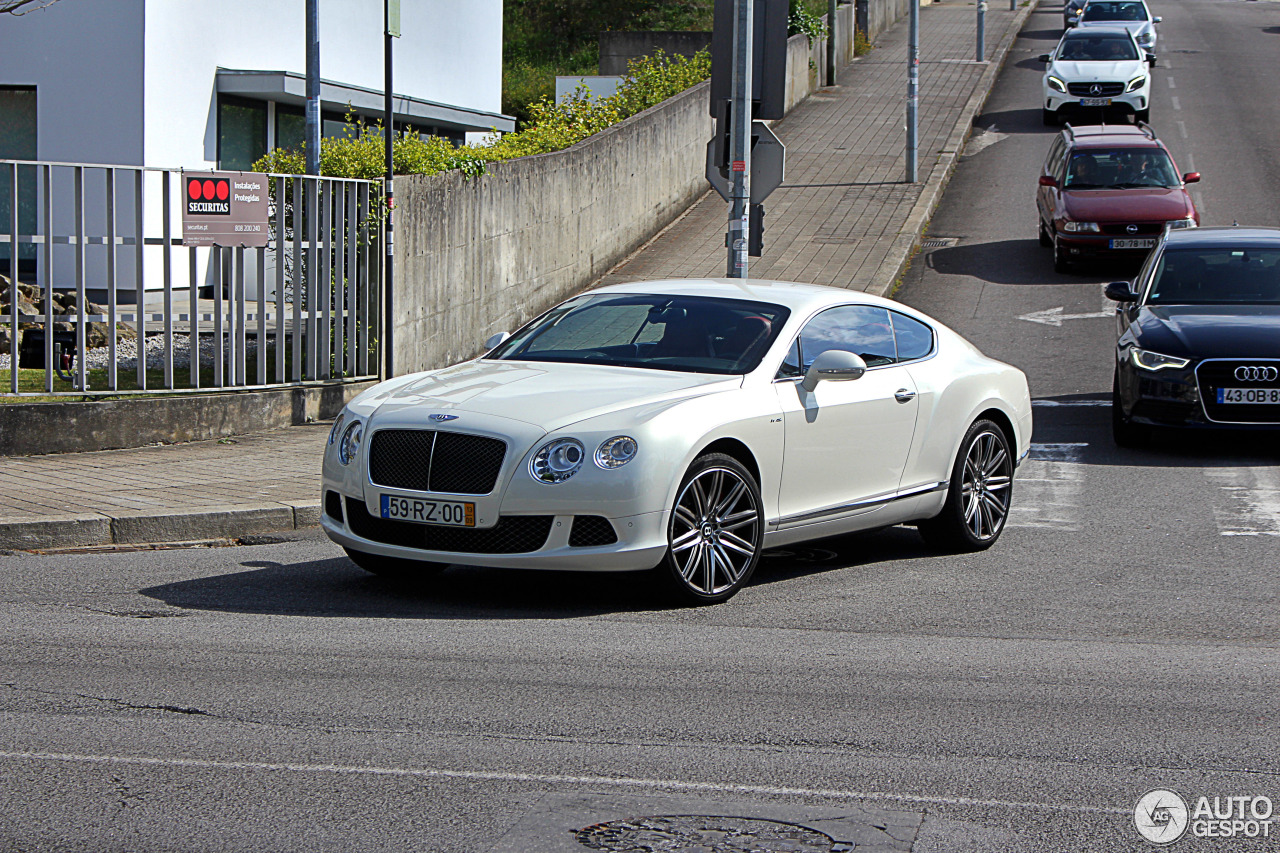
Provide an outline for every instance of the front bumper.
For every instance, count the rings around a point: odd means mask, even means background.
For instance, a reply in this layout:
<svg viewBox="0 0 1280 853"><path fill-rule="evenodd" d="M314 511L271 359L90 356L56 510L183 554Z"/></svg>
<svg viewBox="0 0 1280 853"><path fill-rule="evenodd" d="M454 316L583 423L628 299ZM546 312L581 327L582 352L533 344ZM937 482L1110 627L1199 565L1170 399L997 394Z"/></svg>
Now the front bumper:
<svg viewBox="0 0 1280 853"><path fill-rule="evenodd" d="M1096 259L1101 258L1143 260L1150 252L1153 247L1141 248L1112 248L1111 241L1117 239L1131 239L1114 235L1058 231L1055 231L1058 243L1070 257L1083 259L1087 258ZM1137 235L1143 239L1159 240L1149 235Z"/></svg>
<svg viewBox="0 0 1280 853"><path fill-rule="evenodd" d="M1044 109L1063 117L1078 115L1086 118L1094 118L1103 115L1131 115L1148 108L1148 92L1145 88L1132 93L1109 96L1110 106L1082 106L1082 97L1059 92L1046 86L1043 88L1044 102Z"/></svg>
<svg viewBox="0 0 1280 853"><path fill-rule="evenodd" d="M1227 420L1222 412L1217 413L1216 419L1208 416L1201 394L1202 385L1197 373L1198 366L1194 364L1185 368L1150 371L1138 369L1126 357L1119 367L1119 386L1121 410L1132 422L1153 426L1195 429L1256 430L1280 430L1280 422L1252 422ZM1247 415L1243 409L1240 414Z"/></svg>
<svg viewBox="0 0 1280 853"><path fill-rule="evenodd" d="M530 542L530 549L512 553L477 553L460 550L437 550L400 544L419 533L455 533L460 529L404 522L390 522L367 515L372 521L355 517L356 512L367 511L363 497L345 495L327 486L321 520L323 530L337 544L357 551L402 559L460 565L523 569L596 571L640 571L656 567L666 553L669 511L654 512L608 519L618 540L609 545L583 546L569 545L575 517L600 516L599 505L585 505L576 513L550 515L549 531ZM365 535L357 534L356 527Z"/></svg>

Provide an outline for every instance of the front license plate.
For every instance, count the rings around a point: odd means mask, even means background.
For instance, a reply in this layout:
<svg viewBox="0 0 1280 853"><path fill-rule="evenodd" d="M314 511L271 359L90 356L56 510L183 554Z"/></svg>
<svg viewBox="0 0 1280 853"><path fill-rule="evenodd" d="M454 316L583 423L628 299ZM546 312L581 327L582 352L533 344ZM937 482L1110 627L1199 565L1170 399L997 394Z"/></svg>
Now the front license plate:
<svg viewBox="0 0 1280 853"><path fill-rule="evenodd" d="M444 501L435 501L407 498L381 494L381 518L439 525L471 527L475 527L475 504L470 502Z"/></svg>
<svg viewBox="0 0 1280 853"><path fill-rule="evenodd" d="M1218 388L1217 393L1217 403L1222 404L1265 404L1280 405L1280 388Z"/></svg>
<svg viewBox="0 0 1280 853"><path fill-rule="evenodd" d="M1082 98L1079 105L1086 107L1104 107L1112 105L1112 99L1108 98Z"/></svg>
<svg viewBox="0 0 1280 853"><path fill-rule="evenodd" d="M1155 238L1128 238L1124 239L1110 239L1109 246L1113 249L1149 249L1154 247L1155 243Z"/></svg>

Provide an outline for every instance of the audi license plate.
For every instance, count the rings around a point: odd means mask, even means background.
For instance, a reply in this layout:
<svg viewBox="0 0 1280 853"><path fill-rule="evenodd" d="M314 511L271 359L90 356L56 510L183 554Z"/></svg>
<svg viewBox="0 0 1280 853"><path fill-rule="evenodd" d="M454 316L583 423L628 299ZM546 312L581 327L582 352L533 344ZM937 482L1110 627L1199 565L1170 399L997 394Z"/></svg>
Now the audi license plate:
<svg viewBox="0 0 1280 853"><path fill-rule="evenodd" d="M1110 240L1109 245L1111 249L1149 249L1154 247L1156 241L1155 238L1123 238Z"/></svg>
<svg viewBox="0 0 1280 853"><path fill-rule="evenodd" d="M407 498L383 494L380 505L382 518L428 524L470 527L475 527L475 504L470 502L444 501L435 501Z"/></svg>
<svg viewBox="0 0 1280 853"><path fill-rule="evenodd" d="M1267 404L1280 405L1280 388L1218 388L1217 393L1217 403L1222 404Z"/></svg>
<svg viewBox="0 0 1280 853"><path fill-rule="evenodd" d="M1082 98L1080 101L1080 105L1086 107L1104 107L1112 105L1112 99L1108 98Z"/></svg>

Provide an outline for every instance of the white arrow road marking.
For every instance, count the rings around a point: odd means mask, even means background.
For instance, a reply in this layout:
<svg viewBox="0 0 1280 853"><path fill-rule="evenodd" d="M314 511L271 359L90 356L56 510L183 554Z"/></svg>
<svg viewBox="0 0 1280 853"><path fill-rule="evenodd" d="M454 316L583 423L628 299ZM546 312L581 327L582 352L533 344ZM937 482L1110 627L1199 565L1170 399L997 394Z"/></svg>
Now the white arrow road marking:
<svg viewBox="0 0 1280 853"><path fill-rule="evenodd" d="M993 124L990 128L975 130L964 147L964 156L970 157L998 142L1008 138L1008 134L999 132Z"/></svg>
<svg viewBox="0 0 1280 853"><path fill-rule="evenodd" d="M1021 315L1017 319L1051 326L1060 327L1065 320L1100 318L1112 317L1115 311L1101 311L1089 313L1065 314L1063 306L1053 308Z"/></svg>

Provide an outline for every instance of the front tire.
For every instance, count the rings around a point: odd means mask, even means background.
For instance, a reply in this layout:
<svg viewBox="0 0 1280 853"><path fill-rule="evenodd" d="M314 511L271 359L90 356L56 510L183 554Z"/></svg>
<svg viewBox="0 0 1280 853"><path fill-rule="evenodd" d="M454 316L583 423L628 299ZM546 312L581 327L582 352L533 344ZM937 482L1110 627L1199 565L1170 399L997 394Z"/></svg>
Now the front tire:
<svg viewBox="0 0 1280 853"><path fill-rule="evenodd" d="M1118 370L1113 379L1113 389L1111 411L1112 438L1118 447L1130 449L1138 449L1146 446L1150 439L1150 429L1144 425L1133 423L1131 419L1124 415L1119 387Z"/></svg>
<svg viewBox="0 0 1280 853"><path fill-rule="evenodd" d="M982 419L972 424L962 440L950 480L947 499L940 514L917 525L920 535L931 548L948 553L981 551L991 547L1003 531L1010 509L1013 483L1014 459L1007 437L1001 428L990 420Z"/></svg>
<svg viewBox="0 0 1280 853"><path fill-rule="evenodd" d="M1071 262L1067 253L1056 239L1052 241L1053 250L1054 270L1060 274L1068 274L1071 270Z"/></svg>
<svg viewBox="0 0 1280 853"><path fill-rule="evenodd" d="M1049 232L1042 221L1038 219L1038 237L1040 246L1045 247L1049 247L1053 246L1053 240Z"/></svg>
<svg viewBox="0 0 1280 853"><path fill-rule="evenodd" d="M447 564L388 557L343 547L349 559L366 572L391 580L406 582L424 581L433 577L447 568Z"/></svg>
<svg viewBox="0 0 1280 853"><path fill-rule="evenodd" d="M668 549L662 563L656 568L669 590L681 603L699 605L719 603L729 599L748 583L758 563L763 544L764 520L760 492L754 477L741 463L726 454L710 453L697 458L686 474L677 493L668 527Z"/></svg>
<svg viewBox="0 0 1280 853"><path fill-rule="evenodd" d="M1047 109L1042 109L1042 122L1044 126L1057 127L1059 123L1058 116L1054 111Z"/></svg>

